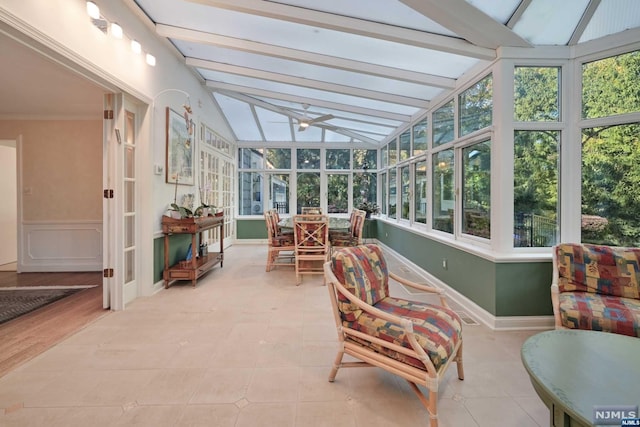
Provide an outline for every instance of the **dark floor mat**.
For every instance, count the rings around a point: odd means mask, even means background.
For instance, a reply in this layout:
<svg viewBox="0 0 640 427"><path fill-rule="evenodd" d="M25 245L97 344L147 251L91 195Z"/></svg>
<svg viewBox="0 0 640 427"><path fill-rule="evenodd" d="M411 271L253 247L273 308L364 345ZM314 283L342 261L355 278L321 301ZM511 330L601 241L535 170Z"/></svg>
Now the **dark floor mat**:
<svg viewBox="0 0 640 427"><path fill-rule="evenodd" d="M40 308L85 289L81 287L76 288L54 289L22 289L0 290L0 324Z"/></svg>

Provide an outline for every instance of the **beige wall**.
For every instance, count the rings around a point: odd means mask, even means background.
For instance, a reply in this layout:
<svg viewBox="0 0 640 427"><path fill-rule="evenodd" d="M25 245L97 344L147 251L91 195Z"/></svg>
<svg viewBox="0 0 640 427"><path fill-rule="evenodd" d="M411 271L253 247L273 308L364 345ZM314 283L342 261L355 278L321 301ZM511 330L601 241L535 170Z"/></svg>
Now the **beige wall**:
<svg viewBox="0 0 640 427"><path fill-rule="evenodd" d="M22 163L23 207L22 220L27 221L53 221L102 220L102 119L77 121L69 120L0 120L0 139L16 139L22 134Z"/></svg>

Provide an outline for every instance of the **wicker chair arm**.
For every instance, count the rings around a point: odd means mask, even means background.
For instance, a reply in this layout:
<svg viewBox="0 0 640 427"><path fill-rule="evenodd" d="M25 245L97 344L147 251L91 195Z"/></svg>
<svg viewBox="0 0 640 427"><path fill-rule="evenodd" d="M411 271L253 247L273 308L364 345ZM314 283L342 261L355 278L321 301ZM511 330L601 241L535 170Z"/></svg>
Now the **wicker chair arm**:
<svg viewBox="0 0 640 427"><path fill-rule="evenodd" d="M399 283L406 286L425 292L435 294L439 296L441 305L447 308L450 308L446 300L446 294L444 289L439 288L431 286L419 284L397 275L395 273L389 272L389 277Z"/></svg>

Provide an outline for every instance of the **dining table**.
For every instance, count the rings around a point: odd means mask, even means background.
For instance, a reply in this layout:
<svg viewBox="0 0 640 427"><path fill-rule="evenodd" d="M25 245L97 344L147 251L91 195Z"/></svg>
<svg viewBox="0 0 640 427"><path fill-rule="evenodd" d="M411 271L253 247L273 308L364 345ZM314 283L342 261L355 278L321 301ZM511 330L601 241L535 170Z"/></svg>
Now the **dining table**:
<svg viewBox="0 0 640 427"><path fill-rule="evenodd" d="M348 231L350 226L350 222L348 218L337 217L329 216L329 231ZM288 217L284 217L277 223L280 228L290 229L294 229L293 220L293 216Z"/></svg>

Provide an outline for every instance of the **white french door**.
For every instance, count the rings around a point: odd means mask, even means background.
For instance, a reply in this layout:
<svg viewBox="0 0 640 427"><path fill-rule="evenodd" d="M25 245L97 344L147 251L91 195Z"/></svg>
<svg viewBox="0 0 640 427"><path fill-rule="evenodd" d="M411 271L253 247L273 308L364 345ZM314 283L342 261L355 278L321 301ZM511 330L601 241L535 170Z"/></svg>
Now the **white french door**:
<svg viewBox="0 0 640 427"><path fill-rule="evenodd" d="M103 263L104 267L103 290L103 307L115 310L123 310L126 302L137 297L138 236L137 203L137 161L136 156L138 132L138 121L135 104L122 94L107 94L105 98L105 104L103 166L104 198L103 213Z"/></svg>

